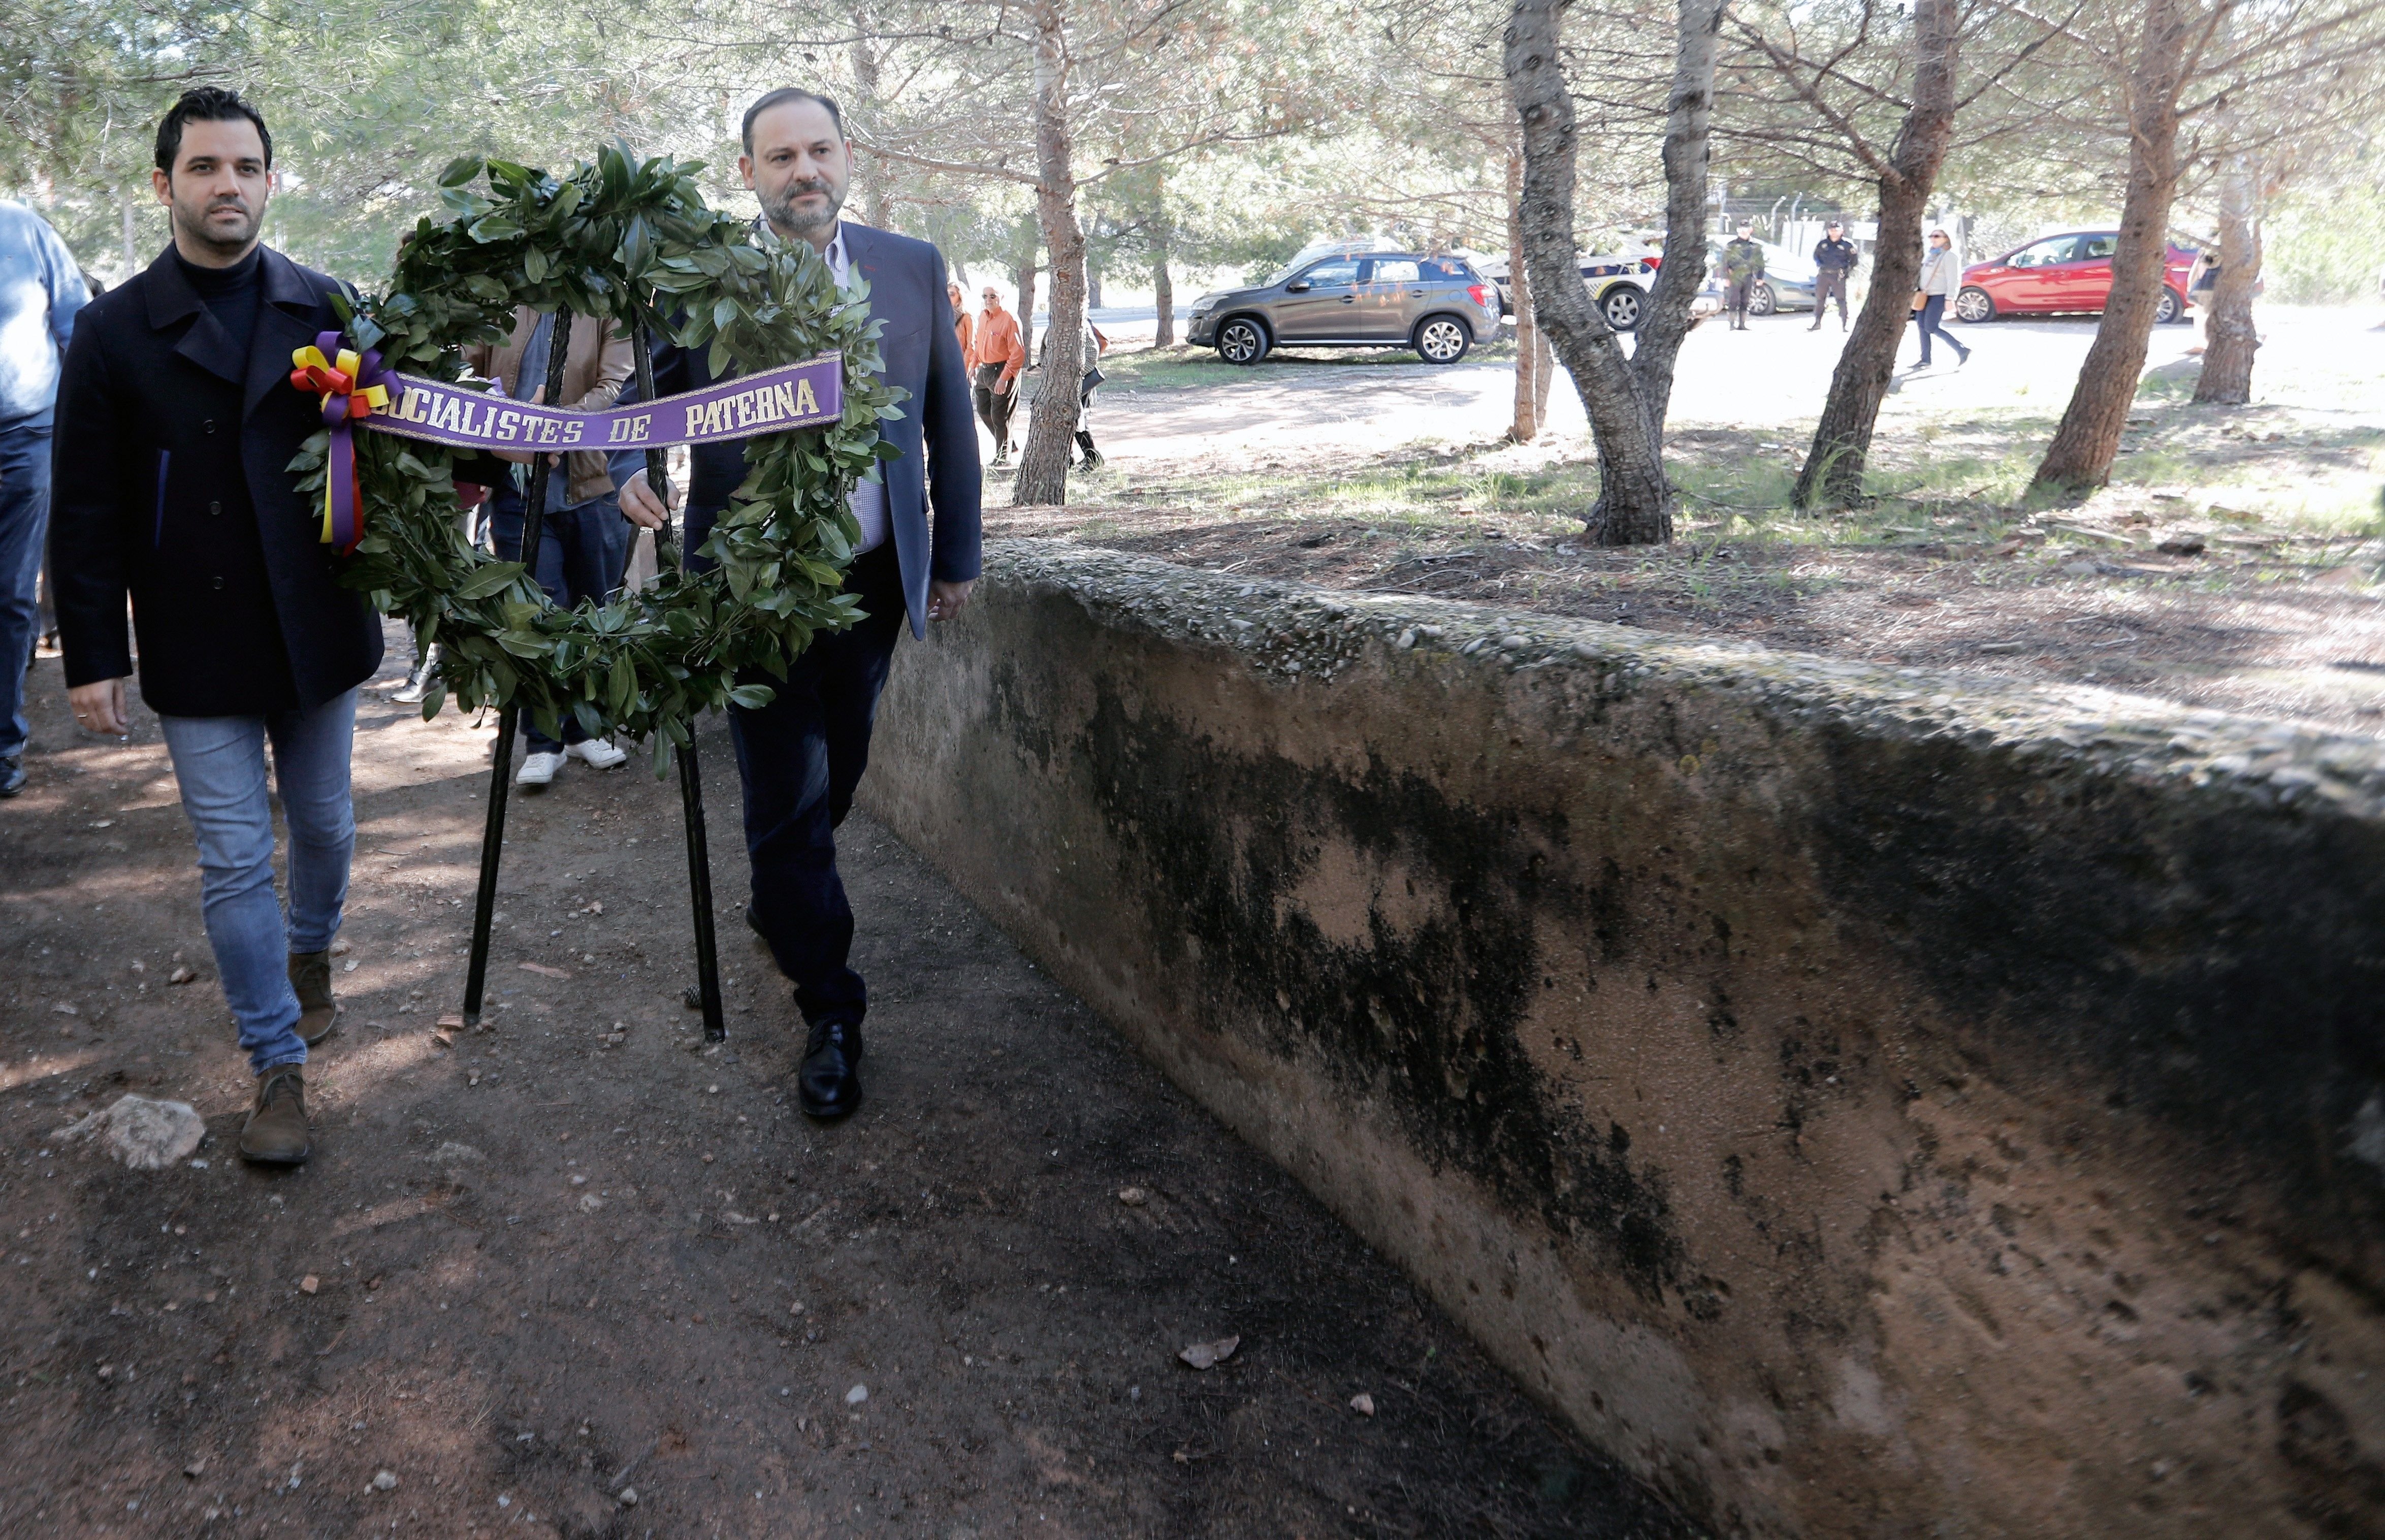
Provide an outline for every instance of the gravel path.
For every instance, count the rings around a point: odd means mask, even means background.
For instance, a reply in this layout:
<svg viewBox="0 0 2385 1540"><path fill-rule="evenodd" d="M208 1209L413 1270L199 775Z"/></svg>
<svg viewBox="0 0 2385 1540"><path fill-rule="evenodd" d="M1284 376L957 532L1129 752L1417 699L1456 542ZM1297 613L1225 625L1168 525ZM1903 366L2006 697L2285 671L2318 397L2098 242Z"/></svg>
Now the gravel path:
<svg viewBox="0 0 2385 1540"><path fill-rule="evenodd" d="M1244 370L1205 357L1217 382L1196 390L1104 388L1095 400L1103 452L1121 469L1201 460L1231 468L1269 456L1365 457L1416 442L1481 444L1501 437L1512 418L1513 369L1505 359L1472 360L1447 369L1426 365L1408 354L1317 350L1285 354ZM1669 419L1673 428L1783 429L1802 453L1843 342L1835 319L1815 333L1808 315L1757 318L1743 333L1716 323L1695 328L1683 346ZM1881 432L1894 437L1938 415L2003 410L2054 419L2061 413L2097 326L2092 317L2005 321L1954 329L1975 351L1970 364L1914 374L1902 369L1918 355L1909 338L1901 346L1899 384L1882 410ZM2385 356L2385 330L2371 309L2273 307L2260 313L2266 337L2254 381L2263 400L2302 403L2348 422L2373 422L2385 407L2375 387ZM1586 438L1586 420L1570 382L1561 371L1551 394L1549 434L1567 443ZM2148 372L2177 364L2199 341L2198 327L2156 327L2147 362Z"/></svg>

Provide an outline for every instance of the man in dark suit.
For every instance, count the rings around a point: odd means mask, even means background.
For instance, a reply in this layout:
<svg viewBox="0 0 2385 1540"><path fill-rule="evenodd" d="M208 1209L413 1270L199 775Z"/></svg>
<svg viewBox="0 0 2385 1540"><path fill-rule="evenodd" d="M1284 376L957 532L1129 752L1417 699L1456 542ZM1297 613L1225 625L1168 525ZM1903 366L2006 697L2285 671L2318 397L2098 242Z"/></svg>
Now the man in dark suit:
<svg viewBox="0 0 2385 1540"><path fill-rule="evenodd" d="M944 261L931 244L840 219L853 158L834 101L791 88L766 94L745 114L740 169L763 207L763 239L811 244L843 285L867 282L870 312L880 320L885 379L911 397L882 431L900 454L855 491L851 506L862 533L845 587L859 596L868 618L847 631L818 636L783 682L764 677L775 698L759 711L731 707L752 874L751 919L788 979L809 1033L797 1086L799 1106L815 1118L842 1118L858 1106L866 986L848 962L854 918L835 867L833 838L866 766L873 715L904 618L923 637L926 620L953 619L965 606L980 569L981 479L966 369L955 331ZM693 448L684 544L697 550L746 473L742 444L722 444ZM665 395L711 383L704 354L667 348L656 351L656 392ZM627 460L617 473L624 514L643 527L659 527L665 507Z"/></svg>
<svg viewBox="0 0 2385 1540"><path fill-rule="evenodd" d="M257 1084L238 1147L249 1160L295 1165L311 1150L301 1067L335 1020L328 953L341 920L354 841L349 765L356 686L380 665L381 627L363 595L337 585L332 552L319 542L319 505L296 492L288 464L321 421L318 399L292 386L292 352L341 325L331 301L338 286L257 242L272 183L270 138L261 115L234 94L211 88L186 93L158 126L153 186L170 212L174 242L148 269L83 309L65 364L56 412L51 555L70 705L86 732L126 732L127 598L138 641L142 695L158 717L199 852L206 933ZM275 898L267 744L290 830L288 920Z"/></svg>

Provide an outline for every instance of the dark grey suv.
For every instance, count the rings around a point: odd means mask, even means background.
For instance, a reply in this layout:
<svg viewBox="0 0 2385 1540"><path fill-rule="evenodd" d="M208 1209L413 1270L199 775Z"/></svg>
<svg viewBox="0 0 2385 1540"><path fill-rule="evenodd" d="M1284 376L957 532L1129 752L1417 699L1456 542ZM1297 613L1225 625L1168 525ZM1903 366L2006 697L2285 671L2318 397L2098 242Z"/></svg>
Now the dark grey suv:
<svg viewBox="0 0 2385 1540"><path fill-rule="evenodd" d="M1476 343L1496 337L1501 315L1496 289L1461 257L1358 248L1305 254L1259 286L1201 295L1191 307L1187 342L1195 346L1215 346L1222 358L1236 364L1255 364L1276 346L1409 346L1430 364L1454 364Z"/></svg>

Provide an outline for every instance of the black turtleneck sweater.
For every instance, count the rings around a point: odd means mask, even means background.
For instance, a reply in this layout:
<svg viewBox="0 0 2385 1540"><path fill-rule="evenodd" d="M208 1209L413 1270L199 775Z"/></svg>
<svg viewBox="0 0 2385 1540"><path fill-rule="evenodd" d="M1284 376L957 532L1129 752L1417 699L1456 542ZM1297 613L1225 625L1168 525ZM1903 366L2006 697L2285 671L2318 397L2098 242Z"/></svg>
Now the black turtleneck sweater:
<svg viewBox="0 0 2385 1540"><path fill-rule="evenodd" d="M182 276L219 324L240 347L243 357L250 341L261 296L261 245L254 247L237 263L228 268L208 268L192 264L177 248L173 256Z"/></svg>

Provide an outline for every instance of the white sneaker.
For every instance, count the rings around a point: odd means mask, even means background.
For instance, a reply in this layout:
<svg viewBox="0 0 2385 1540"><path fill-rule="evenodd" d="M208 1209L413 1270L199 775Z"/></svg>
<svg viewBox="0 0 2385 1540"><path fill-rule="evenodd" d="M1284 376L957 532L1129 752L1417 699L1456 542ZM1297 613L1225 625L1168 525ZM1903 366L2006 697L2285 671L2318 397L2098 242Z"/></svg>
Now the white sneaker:
<svg viewBox="0 0 2385 1540"><path fill-rule="evenodd" d="M567 746L566 753L576 756L593 769L607 770L625 763L628 754L606 738L591 738Z"/></svg>
<svg viewBox="0 0 2385 1540"><path fill-rule="evenodd" d="M517 785L543 786L550 784L566 762L566 756L561 752L541 751L529 754L524 760L516 779Z"/></svg>

